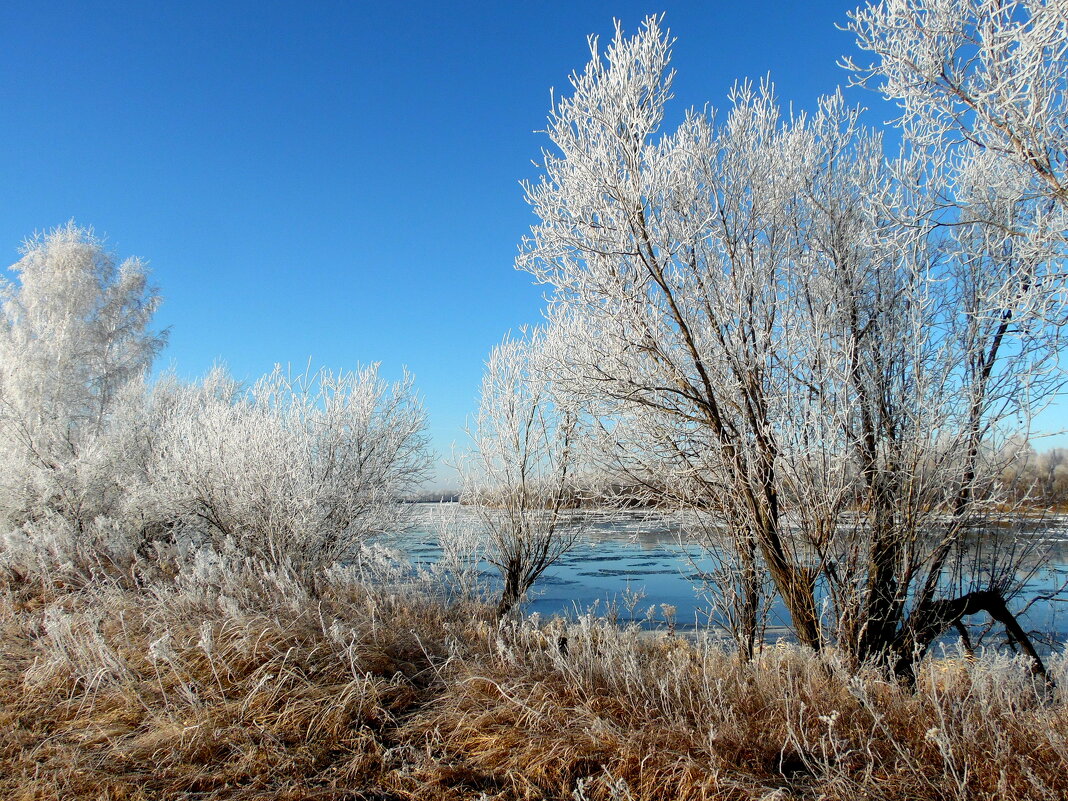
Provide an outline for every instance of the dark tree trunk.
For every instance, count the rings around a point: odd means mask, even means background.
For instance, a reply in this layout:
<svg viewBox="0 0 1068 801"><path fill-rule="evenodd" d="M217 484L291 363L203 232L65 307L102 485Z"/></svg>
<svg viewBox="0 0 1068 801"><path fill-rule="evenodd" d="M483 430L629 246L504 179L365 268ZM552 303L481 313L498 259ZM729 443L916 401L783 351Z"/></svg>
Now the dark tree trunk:
<svg viewBox="0 0 1068 801"><path fill-rule="evenodd" d="M985 611L994 620L1003 625L1008 635L1013 638L1032 661L1031 670L1036 675L1050 681L1044 665L1031 640L1007 606L1001 593L995 590L981 590L967 593L957 598L931 601L914 610L900 636L895 648L897 656L894 668L897 675L913 684L916 679L916 666L929 650L935 639L950 628L961 626L963 617Z"/></svg>
<svg viewBox="0 0 1068 801"><path fill-rule="evenodd" d="M524 591L519 570L510 566L504 574L504 587L496 609L496 616L499 621L514 609L521 599Z"/></svg>

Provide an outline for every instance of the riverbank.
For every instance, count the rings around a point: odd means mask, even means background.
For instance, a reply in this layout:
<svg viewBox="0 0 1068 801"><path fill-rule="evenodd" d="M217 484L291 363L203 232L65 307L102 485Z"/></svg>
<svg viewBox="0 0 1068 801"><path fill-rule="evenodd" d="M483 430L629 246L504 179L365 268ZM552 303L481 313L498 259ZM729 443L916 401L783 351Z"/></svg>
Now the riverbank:
<svg viewBox="0 0 1068 801"><path fill-rule="evenodd" d="M247 564L172 576L5 575L0 596L0 797L14 799L631 799L1051 799L1068 794L1068 701L1063 690L1036 685L1023 664L1000 656L926 662L915 692L888 681L874 669L853 677L842 665L791 646L768 647L753 664L743 665L725 648L675 637L650 638L588 617L569 624L519 621L498 628L483 605L441 603L430 590L399 595L340 574L319 577L314 588L292 576ZM1063 659L1050 665L1065 686Z"/></svg>

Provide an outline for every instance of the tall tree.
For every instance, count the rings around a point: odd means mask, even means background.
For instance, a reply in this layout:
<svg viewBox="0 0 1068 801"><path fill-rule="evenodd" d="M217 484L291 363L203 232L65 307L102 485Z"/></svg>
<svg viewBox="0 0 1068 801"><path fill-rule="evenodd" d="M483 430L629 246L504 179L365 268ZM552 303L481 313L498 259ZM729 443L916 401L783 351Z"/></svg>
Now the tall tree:
<svg viewBox="0 0 1068 801"><path fill-rule="evenodd" d="M1068 6L1060 0L884 0L853 12L848 28L857 35L857 45L875 58L863 67L846 60L858 83L874 88L899 103L905 143L927 162L925 185L931 230L938 231L946 256L940 279L945 282L951 314L945 318L945 337L956 345L952 376L962 400L955 422L962 446L958 490L952 504L951 525L964 524L986 481L981 462L1008 440L1003 422L1014 415L1026 420L1063 384L1058 333L1065 320L1063 263L1068 234ZM913 649L923 652L941 627L965 605L973 611L990 587L952 599L936 600L939 570L950 557L952 537L932 553L930 574L918 596L910 638Z"/></svg>
<svg viewBox="0 0 1068 801"><path fill-rule="evenodd" d="M71 223L26 241L21 250L22 258L12 266L17 280L0 283L0 479L0 504L6 516L36 515L52 509L80 518L85 500L75 488L76 462L104 428L119 393L148 369L166 338L149 327L160 298L147 282L146 264L132 257L119 263L92 232Z"/></svg>
<svg viewBox="0 0 1068 801"><path fill-rule="evenodd" d="M632 39L618 32L603 57L591 39L591 61L550 114L543 178L526 192L541 222L525 242L518 265L554 288L549 313L561 344L548 370L559 391L577 396L622 439L616 452L636 470L659 477L648 486L680 496L714 519L721 545L731 554L737 606L735 631L744 655L753 649L763 574L770 576L801 642L817 649L831 638L860 660L889 659L906 671L937 634L982 608L1013 627L1001 586L985 585L962 554L977 523L991 506L992 446L1033 397L1047 395L1057 382L1049 371L1062 301L1053 254L1031 235L1009 253L989 238L973 241L996 215L1005 228L1034 210L1018 194L1001 204L977 197L971 207L984 210L982 230L967 223L948 229L931 207L946 175L965 187L964 164L910 145L892 162L838 94L822 99L815 114L783 118L769 85L735 87L726 118L692 111L674 133L659 131L671 84L669 37L652 17Z"/></svg>

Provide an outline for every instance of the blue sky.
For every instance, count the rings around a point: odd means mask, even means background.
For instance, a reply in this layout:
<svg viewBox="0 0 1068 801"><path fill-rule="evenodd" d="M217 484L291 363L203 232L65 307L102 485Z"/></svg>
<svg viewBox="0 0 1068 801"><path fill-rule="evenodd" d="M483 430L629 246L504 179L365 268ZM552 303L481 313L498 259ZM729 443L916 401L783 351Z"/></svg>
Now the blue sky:
<svg viewBox="0 0 1068 801"><path fill-rule="evenodd" d="M473 406L484 357L507 330L540 320L543 290L512 268L518 242L534 222L517 182L534 177L551 87L565 90L569 73L585 64L587 33L609 38L615 16L632 32L646 14L663 12L675 36L675 112L708 102L721 107L734 79L771 74L782 100L807 108L847 78L835 59L853 51L852 36L836 29L854 4L847 2L498 3L220 2L5 2L0 9L4 46L0 51L0 177L6 198L0 218L0 257L14 263L22 238L72 219L105 235L116 253L146 258L165 300L157 321L172 330L161 364L193 378L221 360L240 378L253 379L279 362L346 368L378 360L389 377L412 369L429 411L433 443L442 453L464 442L463 425ZM878 124L894 112L869 92L850 90L847 97L872 108L868 121ZM1048 428L1068 427L1068 413L1058 410L1040 421Z"/></svg>

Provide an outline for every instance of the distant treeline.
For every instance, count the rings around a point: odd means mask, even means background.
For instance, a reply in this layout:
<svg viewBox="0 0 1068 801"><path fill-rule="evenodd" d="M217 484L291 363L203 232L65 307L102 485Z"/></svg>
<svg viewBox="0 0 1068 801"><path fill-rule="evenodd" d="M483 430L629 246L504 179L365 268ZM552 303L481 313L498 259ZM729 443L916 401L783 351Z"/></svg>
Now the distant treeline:
<svg viewBox="0 0 1068 801"><path fill-rule="evenodd" d="M1068 506L1068 448L1054 448L1043 452L1027 448L1010 460L1001 472L999 485L990 488L990 492L1016 504L1041 508ZM562 490L566 496L561 506L568 509L615 508L673 508L680 505L671 503L672 494L668 485L650 480L602 480L579 482ZM426 490L413 495L406 500L414 503L465 502L460 490ZM509 505L502 499L493 505L501 507ZM546 504L553 500L551 492L546 498Z"/></svg>
<svg viewBox="0 0 1068 801"><path fill-rule="evenodd" d="M461 493L457 490L450 490L427 490L416 493L407 499L410 503L453 503L459 501Z"/></svg>
<svg viewBox="0 0 1068 801"><path fill-rule="evenodd" d="M1054 448L1045 452L1026 451L1002 472L1002 485L1013 501L1021 501L1043 507L1055 507L1068 504L1068 448Z"/></svg>

